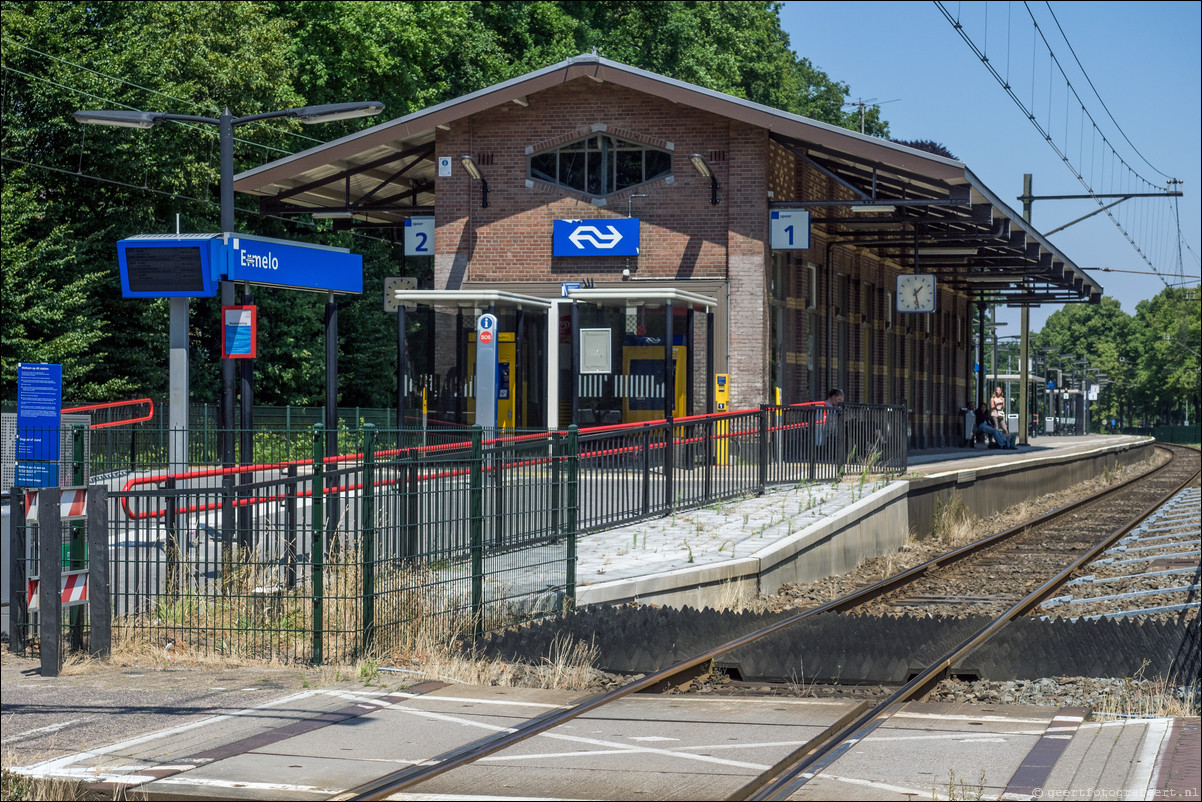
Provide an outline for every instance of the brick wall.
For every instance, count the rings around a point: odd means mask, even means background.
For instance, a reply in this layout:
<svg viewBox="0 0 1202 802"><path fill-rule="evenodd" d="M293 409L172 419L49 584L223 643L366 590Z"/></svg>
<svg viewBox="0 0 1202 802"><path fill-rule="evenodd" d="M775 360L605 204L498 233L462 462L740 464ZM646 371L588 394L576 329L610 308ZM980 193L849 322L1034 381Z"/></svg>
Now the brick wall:
<svg viewBox="0 0 1202 802"><path fill-rule="evenodd" d="M501 285L520 293L524 282L556 283L591 279L599 284L622 282L623 269L631 271L630 287L645 279L668 281L685 290L690 279L729 283L729 308L716 319L721 331L714 369L732 374L732 408L750 407L771 400L769 368L772 315L769 295L768 200L851 199L849 191L769 139L769 131L605 82L577 80L528 96L528 105L505 103L456 122L436 134L437 155L453 158L452 175L437 178L435 288L457 289L467 283ZM886 304L900 270L874 256L837 243L828 251L825 233L815 228L810 250L792 252L789 265L815 264L817 307L807 320L815 341L813 369L822 394L839 374L837 341L842 324L848 400L908 401L916 434L934 443L956 428L955 414L966 386L967 344L956 341L956 317L970 314L968 297L944 292L929 335L921 315L894 315L894 328L885 331ZM672 153L672 175L598 200L527 178L529 155L600 132ZM642 221L641 252L637 257L570 258L552 256L552 222L559 219L626 217L628 212ZM709 180L697 173L688 159L693 152L707 157L720 185L718 206L711 205ZM481 184L468 176L457 160L472 154L489 184L489 208L481 208ZM708 383L700 350L695 360L696 411L703 410ZM450 339L438 338L438 365L454 364ZM836 321L840 274L847 278L846 308ZM800 341L787 343L787 360L809 359ZM698 314L697 345L704 343L703 315ZM866 338L872 338L871 365L864 364ZM887 350L893 351L893 374L884 369ZM785 305L796 310L804 301L790 298Z"/></svg>

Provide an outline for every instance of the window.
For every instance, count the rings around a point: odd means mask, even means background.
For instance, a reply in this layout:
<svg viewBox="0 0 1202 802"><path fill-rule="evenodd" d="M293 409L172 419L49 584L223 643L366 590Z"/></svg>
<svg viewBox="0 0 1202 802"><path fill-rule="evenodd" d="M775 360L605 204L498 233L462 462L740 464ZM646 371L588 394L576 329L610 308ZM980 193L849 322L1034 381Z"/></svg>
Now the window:
<svg viewBox="0 0 1202 802"><path fill-rule="evenodd" d="M604 196L671 174L671 153L604 135L596 135L591 137L531 156L529 160L529 177L595 196Z"/></svg>

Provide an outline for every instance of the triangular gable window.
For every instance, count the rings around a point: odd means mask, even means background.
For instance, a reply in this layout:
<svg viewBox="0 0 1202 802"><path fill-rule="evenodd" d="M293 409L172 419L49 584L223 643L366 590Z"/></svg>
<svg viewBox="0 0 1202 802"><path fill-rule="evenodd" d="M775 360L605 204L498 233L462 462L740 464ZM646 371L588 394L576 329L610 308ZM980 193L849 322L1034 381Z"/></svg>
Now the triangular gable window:
<svg viewBox="0 0 1202 802"><path fill-rule="evenodd" d="M533 155L529 159L529 177L575 191L595 196L604 196L670 175L672 167L670 153L606 135L600 134Z"/></svg>

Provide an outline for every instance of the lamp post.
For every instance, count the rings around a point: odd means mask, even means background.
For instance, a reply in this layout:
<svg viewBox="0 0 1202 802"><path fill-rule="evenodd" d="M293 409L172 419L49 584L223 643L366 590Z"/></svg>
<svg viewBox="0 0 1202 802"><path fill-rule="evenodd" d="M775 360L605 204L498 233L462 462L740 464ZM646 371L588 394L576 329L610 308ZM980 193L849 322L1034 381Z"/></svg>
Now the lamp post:
<svg viewBox="0 0 1202 802"><path fill-rule="evenodd" d="M220 147L220 223L222 235L229 237L235 233L233 174L233 131L236 126L278 118L297 118L307 125L379 114L383 109L382 103L371 101L308 106L239 117L234 117L227 106L218 118L200 116L130 110L96 110L75 112L73 118L77 123L129 128L148 129L168 121L214 125L218 127ZM174 364L171 371L172 390L169 411L170 443L178 450L181 437L186 442L187 418L187 392L176 392L178 381L185 381L188 374L186 333L187 303L177 304L171 299L171 332L182 332L183 342L177 343L174 335L171 344L173 352L183 351L183 368L177 371ZM222 425L225 432L222 447L223 468L234 466L234 361L222 355ZM231 281L221 281L221 306L233 306L235 288ZM186 449L169 457L173 465L186 458ZM227 471L222 482L228 489L234 481ZM241 457L244 463L249 462L251 454L245 446ZM176 320L182 316L182 324Z"/></svg>

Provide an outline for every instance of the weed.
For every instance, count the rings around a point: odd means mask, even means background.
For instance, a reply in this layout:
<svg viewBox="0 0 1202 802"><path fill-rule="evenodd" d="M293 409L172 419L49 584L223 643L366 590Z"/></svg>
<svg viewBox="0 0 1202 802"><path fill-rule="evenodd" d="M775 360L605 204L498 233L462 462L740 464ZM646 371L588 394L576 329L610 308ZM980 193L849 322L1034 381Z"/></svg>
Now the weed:
<svg viewBox="0 0 1202 802"><path fill-rule="evenodd" d="M85 788L82 782L33 778L15 773L4 767L0 772L0 798L17 802L25 802L25 800L76 800L85 798Z"/></svg>
<svg viewBox="0 0 1202 802"><path fill-rule="evenodd" d="M953 493L937 501L932 522L932 535L940 545L950 546L965 542L972 537L978 521L969 511L958 494Z"/></svg>
<svg viewBox="0 0 1202 802"><path fill-rule="evenodd" d="M687 550L688 556L687 562L691 564L694 562L694 555L690 545L686 539L682 541L684 548Z"/></svg>
<svg viewBox="0 0 1202 802"><path fill-rule="evenodd" d="M957 781L954 770L949 769L949 778L946 790L946 799L951 800L980 800L984 798L985 772L982 768L976 786L968 786L962 778ZM932 788L932 799L938 799L936 791Z"/></svg>
<svg viewBox="0 0 1202 802"><path fill-rule="evenodd" d="M1147 717L1193 717L1199 715L1199 685L1174 686L1164 677L1145 678L1144 673L1150 661L1145 660L1132 677L1124 678L1120 685L1110 690L1096 705L1095 712L1100 715Z"/></svg>

